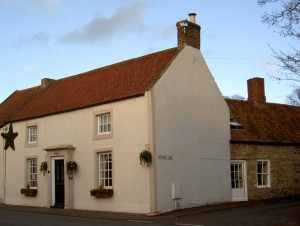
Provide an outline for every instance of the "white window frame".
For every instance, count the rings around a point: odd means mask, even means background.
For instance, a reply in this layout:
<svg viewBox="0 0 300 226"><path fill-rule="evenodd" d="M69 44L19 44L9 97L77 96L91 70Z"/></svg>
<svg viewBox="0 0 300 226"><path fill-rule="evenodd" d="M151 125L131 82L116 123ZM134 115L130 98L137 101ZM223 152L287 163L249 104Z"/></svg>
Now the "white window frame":
<svg viewBox="0 0 300 226"><path fill-rule="evenodd" d="M103 139L112 138L113 136L113 113L112 109L109 109L100 111L94 113L94 138L95 140L99 139ZM103 130L102 128L104 128L104 132Z"/></svg>
<svg viewBox="0 0 300 226"><path fill-rule="evenodd" d="M98 135L109 134L111 133L111 116L110 112L102 114L101 114L97 116L98 120Z"/></svg>
<svg viewBox="0 0 300 226"><path fill-rule="evenodd" d="M112 153L111 151L107 151L105 152L99 152L97 153L98 161L98 179L97 184L98 188L102 183L103 188L108 189L112 189L113 187L113 158ZM107 160L108 158L108 162Z"/></svg>
<svg viewBox="0 0 300 226"><path fill-rule="evenodd" d="M28 129L28 143L30 144L37 143L37 126L35 125L33 126L29 126Z"/></svg>
<svg viewBox="0 0 300 226"><path fill-rule="evenodd" d="M260 159L256 161L256 166L257 188L267 188L271 187L270 174L270 160ZM265 172L259 172L259 164L260 164L264 165L265 163L267 168ZM259 181L261 177L262 183L263 184L259 184ZM261 168L262 170L264 169L263 165ZM265 177L267 181L265 184L265 179L264 179Z"/></svg>
<svg viewBox="0 0 300 226"><path fill-rule="evenodd" d="M36 147L38 146L39 132L39 128L38 123L28 123L26 124L26 128L25 135L26 133L25 140L25 147ZM35 130L36 133L31 133ZM36 129L33 129L34 128Z"/></svg>
<svg viewBox="0 0 300 226"><path fill-rule="evenodd" d="M38 181L37 182L38 176L38 169L37 158L27 158L27 178L26 183L27 181L26 188L28 184L29 185L31 189L37 189L37 185Z"/></svg>

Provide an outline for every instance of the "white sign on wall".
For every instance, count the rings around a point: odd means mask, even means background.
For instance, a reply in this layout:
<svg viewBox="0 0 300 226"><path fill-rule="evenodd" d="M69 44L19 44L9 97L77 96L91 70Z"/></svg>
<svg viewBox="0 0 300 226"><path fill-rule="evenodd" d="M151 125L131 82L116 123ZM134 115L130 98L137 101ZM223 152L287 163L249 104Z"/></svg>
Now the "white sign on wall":
<svg viewBox="0 0 300 226"><path fill-rule="evenodd" d="M163 160L173 160L173 156L171 155L158 155L158 159Z"/></svg>

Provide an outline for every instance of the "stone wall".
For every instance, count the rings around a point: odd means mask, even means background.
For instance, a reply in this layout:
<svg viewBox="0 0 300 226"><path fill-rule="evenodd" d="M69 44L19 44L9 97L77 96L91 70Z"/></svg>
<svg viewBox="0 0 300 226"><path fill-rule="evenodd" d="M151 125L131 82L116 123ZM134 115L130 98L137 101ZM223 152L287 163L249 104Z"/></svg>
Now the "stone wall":
<svg viewBox="0 0 300 226"><path fill-rule="evenodd" d="M231 160L246 160L248 191L248 200L261 199L265 199L300 195L300 146L265 145L247 144L231 144ZM256 161L259 159L263 159L270 160L270 174L271 186L268 188L257 188L256 165Z"/></svg>

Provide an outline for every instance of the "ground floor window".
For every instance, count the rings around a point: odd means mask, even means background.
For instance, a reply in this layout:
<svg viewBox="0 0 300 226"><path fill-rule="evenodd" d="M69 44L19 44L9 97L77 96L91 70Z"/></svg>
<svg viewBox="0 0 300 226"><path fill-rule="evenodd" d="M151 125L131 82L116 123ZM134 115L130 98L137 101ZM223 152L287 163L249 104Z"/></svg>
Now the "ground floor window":
<svg viewBox="0 0 300 226"><path fill-rule="evenodd" d="M31 188L37 188L37 159L35 158L31 158L33 159L27 159L27 185Z"/></svg>
<svg viewBox="0 0 300 226"><path fill-rule="evenodd" d="M103 152L105 153L100 153L98 154L99 160L99 177L98 182L99 180L99 186L104 187L102 188L107 188L111 189L112 187L112 172L112 153L110 152Z"/></svg>
<svg viewBox="0 0 300 226"><path fill-rule="evenodd" d="M270 161L268 160L257 160L257 187L260 188L270 187Z"/></svg>

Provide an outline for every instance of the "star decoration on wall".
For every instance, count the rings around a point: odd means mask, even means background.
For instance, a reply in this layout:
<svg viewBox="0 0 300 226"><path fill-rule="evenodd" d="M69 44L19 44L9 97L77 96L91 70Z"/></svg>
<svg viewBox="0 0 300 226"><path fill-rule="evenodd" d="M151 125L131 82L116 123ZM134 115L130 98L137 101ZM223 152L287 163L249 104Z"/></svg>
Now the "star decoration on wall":
<svg viewBox="0 0 300 226"><path fill-rule="evenodd" d="M18 134L16 131L14 134L12 124L10 124L9 129L10 130L6 133L1 133L1 135L5 140L5 144L4 149L7 150L9 146L10 147L14 150L15 150L14 141L14 140L18 135Z"/></svg>

